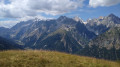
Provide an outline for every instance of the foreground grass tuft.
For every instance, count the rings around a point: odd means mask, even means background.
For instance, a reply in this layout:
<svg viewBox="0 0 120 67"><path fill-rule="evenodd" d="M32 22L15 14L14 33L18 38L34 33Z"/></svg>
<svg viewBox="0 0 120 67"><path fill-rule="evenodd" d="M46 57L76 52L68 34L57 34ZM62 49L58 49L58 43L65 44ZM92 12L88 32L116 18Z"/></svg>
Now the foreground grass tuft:
<svg viewBox="0 0 120 67"><path fill-rule="evenodd" d="M12 50L8 51L4 51L0 52L0 67L120 67L120 64L117 62L108 61L104 60L101 60L93 58L86 57L73 55L63 53L48 51L40 51L36 50L32 51L33 50L26 51L22 51L16 50L18 51Z"/></svg>

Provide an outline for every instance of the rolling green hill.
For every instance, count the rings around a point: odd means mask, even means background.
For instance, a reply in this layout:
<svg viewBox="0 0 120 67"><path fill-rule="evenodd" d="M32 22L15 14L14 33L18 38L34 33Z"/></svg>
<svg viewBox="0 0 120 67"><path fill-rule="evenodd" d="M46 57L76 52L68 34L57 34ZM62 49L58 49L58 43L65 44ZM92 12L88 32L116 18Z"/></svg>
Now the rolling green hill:
<svg viewBox="0 0 120 67"><path fill-rule="evenodd" d="M119 67L120 65L120 63L116 62L103 60L92 58L80 56L67 54L63 53L46 51L40 51L36 50L34 51L30 50L26 51L16 51L10 50L12 51L4 51L0 52L0 67Z"/></svg>

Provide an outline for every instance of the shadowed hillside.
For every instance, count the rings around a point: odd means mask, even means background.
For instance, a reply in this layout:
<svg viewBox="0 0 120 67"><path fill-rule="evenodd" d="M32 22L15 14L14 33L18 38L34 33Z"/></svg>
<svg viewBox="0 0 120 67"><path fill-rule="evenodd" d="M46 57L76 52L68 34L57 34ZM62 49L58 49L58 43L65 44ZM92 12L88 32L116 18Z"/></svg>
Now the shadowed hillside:
<svg viewBox="0 0 120 67"><path fill-rule="evenodd" d="M23 49L23 47L22 46L17 44L13 41L8 39L6 39L2 37L0 37L0 50L8 50L13 49L11 50L18 49Z"/></svg>

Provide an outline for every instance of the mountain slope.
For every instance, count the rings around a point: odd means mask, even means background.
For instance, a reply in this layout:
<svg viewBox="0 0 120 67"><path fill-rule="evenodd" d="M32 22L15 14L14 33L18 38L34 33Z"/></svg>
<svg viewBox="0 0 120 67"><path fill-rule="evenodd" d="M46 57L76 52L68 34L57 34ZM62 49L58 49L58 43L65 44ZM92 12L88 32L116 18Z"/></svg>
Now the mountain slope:
<svg viewBox="0 0 120 67"><path fill-rule="evenodd" d="M99 36L91 41L89 45L95 45L100 47L100 48L104 47L108 49L110 49L114 46L116 49L120 49L120 27L114 27L116 28L112 28L103 34L99 35Z"/></svg>
<svg viewBox="0 0 120 67"><path fill-rule="evenodd" d="M40 40L39 39L33 47L39 49L43 49L47 50L45 49L49 50L53 50L65 52L71 53L75 53L75 52L80 50L82 47L83 46L79 46L81 45L74 39L70 33L70 32L63 30L60 30L56 31L53 33L49 35L44 39Z"/></svg>
<svg viewBox="0 0 120 67"><path fill-rule="evenodd" d="M85 57L74 55L67 54L63 53L46 51L40 51L34 50L36 51L8 51L0 52L0 66L3 67L119 67L120 65L118 62L109 61L97 59L93 58Z"/></svg>
<svg viewBox="0 0 120 67"><path fill-rule="evenodd" d="M89 46L85 47L82 51L81 49L80 55L90 56L93 57L106 59L113 60L119 60L120 58L120 27L114 27L116 28L112 28L106 32L100 35L94 39L90 41Z"/></svg>
<svg viewBox="0 0 120 67"><path fill-rule="evenodd" d="M0 36L5 38L9 38L10 37L9 33L10 35L10 29L8 28L0 27Z"/></svg>

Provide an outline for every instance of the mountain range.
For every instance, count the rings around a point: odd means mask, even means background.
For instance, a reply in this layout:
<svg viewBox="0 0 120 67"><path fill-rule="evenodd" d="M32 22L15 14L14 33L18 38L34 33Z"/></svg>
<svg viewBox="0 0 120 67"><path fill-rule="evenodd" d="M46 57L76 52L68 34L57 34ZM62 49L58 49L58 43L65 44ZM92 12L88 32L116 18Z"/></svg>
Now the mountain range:
<svg viewBox="0 0 120 67"><path fill-rule="evenodd" d="M22 21L11 28L9 29L1 27L0 28L0 36L5 38L7 39L11 39L17 43L16 45L23 45L21 46L25 48L24 49L39 49L56 51L65 52L69 53L82 55L87 56L112 60L115 60L120 59L120 38L120 18L114 15L115 14L111 14L105 17L100 17L96 19L87 20L87 22L88 23L84 24L84 21L78 17L73 18L69 18L65 16L61 16L57 19L45 20L39 20L38 18L26 21Z"/></svg>

